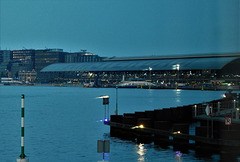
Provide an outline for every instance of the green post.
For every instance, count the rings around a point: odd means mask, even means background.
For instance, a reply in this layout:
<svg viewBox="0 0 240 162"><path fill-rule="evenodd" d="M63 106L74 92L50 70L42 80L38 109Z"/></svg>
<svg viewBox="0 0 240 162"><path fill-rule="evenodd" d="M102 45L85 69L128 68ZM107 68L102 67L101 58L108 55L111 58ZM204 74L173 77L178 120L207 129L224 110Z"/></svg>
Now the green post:
<svg viewBox="0 0 240 162"><path fill-rule="evenodd" d="M21 153L20 158L23 159L27 156L24 154L24 94L22 94L21 97Z"/></svg>

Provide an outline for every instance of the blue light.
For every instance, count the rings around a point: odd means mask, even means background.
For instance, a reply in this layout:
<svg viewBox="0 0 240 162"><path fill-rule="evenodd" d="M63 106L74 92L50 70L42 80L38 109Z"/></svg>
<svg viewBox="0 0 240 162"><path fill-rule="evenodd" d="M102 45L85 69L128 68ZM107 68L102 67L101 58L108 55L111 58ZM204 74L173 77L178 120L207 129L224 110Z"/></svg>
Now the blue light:
<svg viewBox="0 0 240 162"><path fill-rule="evenodd" d="M182 155L183 154L179 151L176 151L175 154L175 158L179 160L181 159Z"/></svg>
<svg viewBox="0 0 240 162"><path fill-rule="evenodd" d="M108 153L103 153L104 155L105 156L101 159L104 161L109 161L110 157L110 154Z"/></svg>
<svg viewBox="0 0 240 162"><path fill-rule="evenodd" d="M106 117L104 120L104 123L108 123L109 121L108 117L107 119Z"/></svg>

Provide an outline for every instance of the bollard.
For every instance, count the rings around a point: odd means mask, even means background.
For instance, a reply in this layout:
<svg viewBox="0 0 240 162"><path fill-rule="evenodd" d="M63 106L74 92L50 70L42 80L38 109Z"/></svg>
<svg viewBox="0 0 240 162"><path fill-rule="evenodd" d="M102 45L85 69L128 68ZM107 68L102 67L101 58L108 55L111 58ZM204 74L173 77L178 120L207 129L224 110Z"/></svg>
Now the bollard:
<svg viewBox="0 0 240 162"><path fill-rule="evenodd" d="M21 158L16 160L18 161L16 162L28 162L29 160L24 158L27 156L24 154L24 94L22 94L21 97L21 153L19 157Z"/></svg>

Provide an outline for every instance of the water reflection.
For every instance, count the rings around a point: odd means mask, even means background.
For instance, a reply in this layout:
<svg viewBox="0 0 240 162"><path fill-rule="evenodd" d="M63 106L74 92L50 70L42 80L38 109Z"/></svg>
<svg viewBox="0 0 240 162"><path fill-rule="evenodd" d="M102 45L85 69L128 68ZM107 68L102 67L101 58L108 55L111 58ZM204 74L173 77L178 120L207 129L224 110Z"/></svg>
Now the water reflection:
<svg viewBox="0 0 240 162"><path fill-rule="evenodd" d="M145 147L144 149L144 144L141 144L141 142L138 146L137 154L141 156L138 158L138 161L145 161L145 156L144 156L146 153L147 149Z"/></svg>
<svg viewBox="0 0 240 162"><path fill-rule="evenodd" d="M177 89L176 92L176 102L179 103L181 102L181 92L182 90L181 89Z"/></svg>
<svg viewBox="0 0 240 162"><path fill-rule="evenodd" d="M180 151L176 151L175 154L175 156L176 162L182 162L182 153Z"/></svg>

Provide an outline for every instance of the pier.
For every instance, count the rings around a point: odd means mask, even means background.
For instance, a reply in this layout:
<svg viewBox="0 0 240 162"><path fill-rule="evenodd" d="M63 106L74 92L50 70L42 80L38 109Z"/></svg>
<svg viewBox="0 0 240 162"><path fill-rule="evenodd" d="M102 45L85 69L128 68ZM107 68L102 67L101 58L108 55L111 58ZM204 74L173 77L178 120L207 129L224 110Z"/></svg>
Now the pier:
<svg viewBox="0 0 240 162"><path fill-rule="evenodd" d="M128 113L121 115L111 115L110 122L104 124L110 125L110 136L133 141L140 143L153 143L162 147L167 147L171 145L177 150L186 150L190 148L198 150L199 149L217 151L221 150L230 151L240 147L240 136L239 101L239 94L233 93L226 93L224 98L204 103L171 108L156 109L151 111Z"/></svg>

